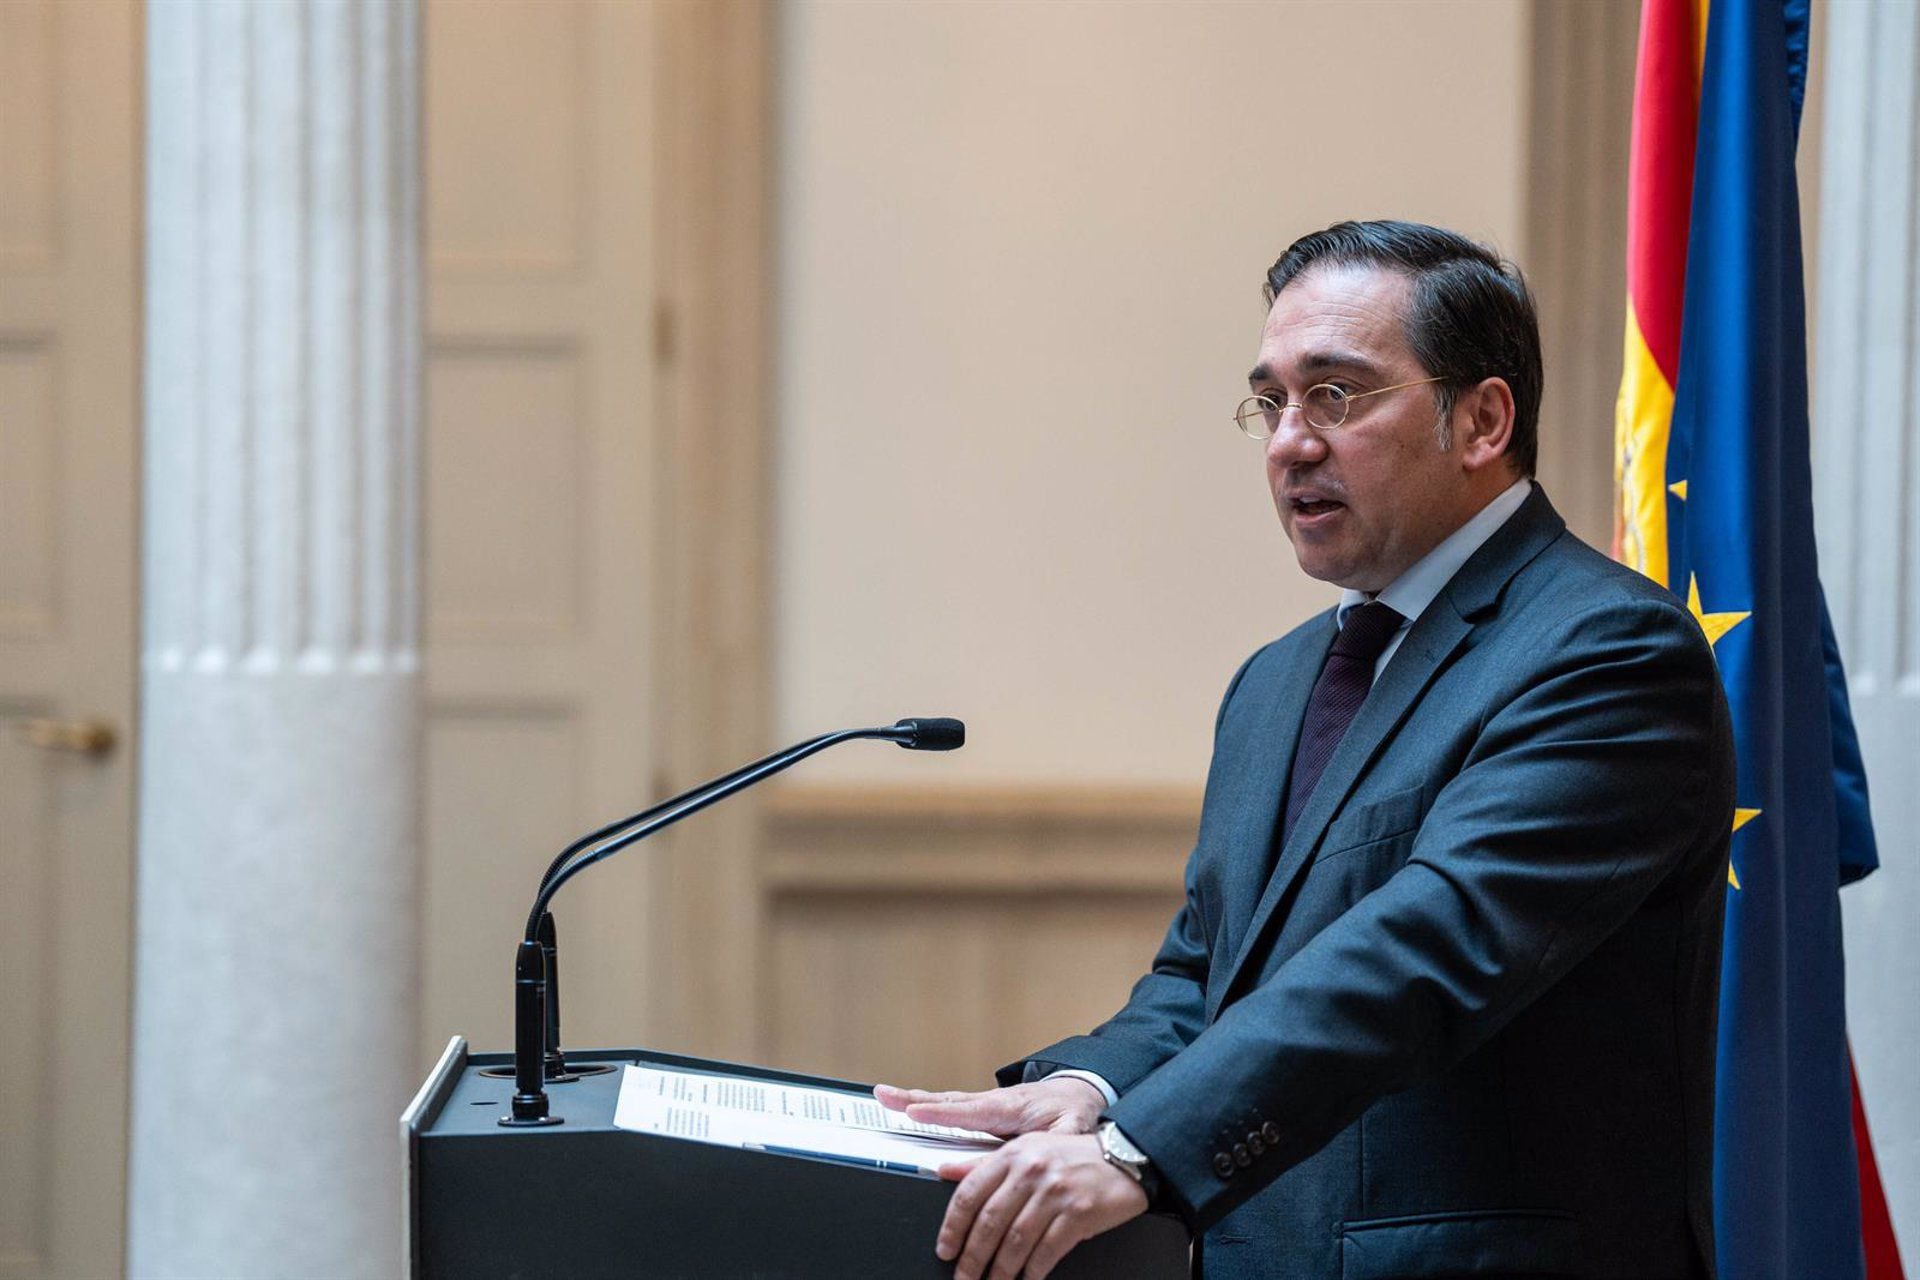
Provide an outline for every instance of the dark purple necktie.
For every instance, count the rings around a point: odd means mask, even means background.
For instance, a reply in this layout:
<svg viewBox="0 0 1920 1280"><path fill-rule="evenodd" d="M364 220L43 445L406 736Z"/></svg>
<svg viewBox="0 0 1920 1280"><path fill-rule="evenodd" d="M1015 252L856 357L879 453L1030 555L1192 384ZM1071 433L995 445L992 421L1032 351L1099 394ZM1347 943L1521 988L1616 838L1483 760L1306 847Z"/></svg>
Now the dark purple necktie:
<svg viewBox="0 0 1920 1280"><path fill-rule="evenodd" d="M1281 842L1283 848L1335 750L1372 687L1375 663L1405 618L1390 607L1375 601L1351 609L1334 641L1309 700L1294 757Z"/></svg>

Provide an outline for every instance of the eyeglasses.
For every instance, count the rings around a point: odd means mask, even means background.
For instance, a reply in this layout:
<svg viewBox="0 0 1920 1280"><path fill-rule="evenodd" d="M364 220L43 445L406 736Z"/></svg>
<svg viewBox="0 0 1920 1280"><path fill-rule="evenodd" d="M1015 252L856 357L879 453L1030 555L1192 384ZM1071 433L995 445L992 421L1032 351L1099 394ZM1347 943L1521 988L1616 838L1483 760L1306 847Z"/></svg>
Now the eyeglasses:
<svg viewBox="0 0 1920 1280"><path fill-rule="evenodd" d="M1282 402L1265 395L1252 395L1241 401L1234 416L1241 431L1252 439L1263 441L1270 439L1277 431L1283 414L1289 408L1299 407L1307 424L1319 431L1332 431L1344 425L1353 401L1402 389L1444 381L1439 377L1432 377L1353 394L1331 384L1318 384L1309 388L1298 402Z"/></svg>

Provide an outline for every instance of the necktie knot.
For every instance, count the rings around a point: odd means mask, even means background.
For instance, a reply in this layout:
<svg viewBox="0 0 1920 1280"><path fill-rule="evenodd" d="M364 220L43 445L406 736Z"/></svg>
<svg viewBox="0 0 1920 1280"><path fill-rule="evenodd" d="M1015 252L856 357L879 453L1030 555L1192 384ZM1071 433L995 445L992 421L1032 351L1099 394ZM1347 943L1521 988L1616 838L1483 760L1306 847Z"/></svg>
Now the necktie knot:
<svg viewBox="0 0 1920 1280"><path fill-rule="evenodd" d="M1403 616L1389 606L1375 601L1351 609L1334 642L1330 653L1366 663L1375 662L1404 621Z"/></svg>

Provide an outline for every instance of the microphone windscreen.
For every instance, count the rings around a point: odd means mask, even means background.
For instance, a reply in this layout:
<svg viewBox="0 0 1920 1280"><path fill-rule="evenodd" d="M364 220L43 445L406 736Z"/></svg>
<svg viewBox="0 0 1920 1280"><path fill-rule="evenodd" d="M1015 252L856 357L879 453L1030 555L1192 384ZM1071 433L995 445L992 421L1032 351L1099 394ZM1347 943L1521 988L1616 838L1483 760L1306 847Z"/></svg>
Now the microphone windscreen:
<svg viewBox="0 0 1920 1280"><path fill-rule="evenodd" d="M904 719L896 726L910 730L910 736L900 741L901 746L915 750L949 751L961 747L965 741L965 724L957 718L934 718Z"/></svg>

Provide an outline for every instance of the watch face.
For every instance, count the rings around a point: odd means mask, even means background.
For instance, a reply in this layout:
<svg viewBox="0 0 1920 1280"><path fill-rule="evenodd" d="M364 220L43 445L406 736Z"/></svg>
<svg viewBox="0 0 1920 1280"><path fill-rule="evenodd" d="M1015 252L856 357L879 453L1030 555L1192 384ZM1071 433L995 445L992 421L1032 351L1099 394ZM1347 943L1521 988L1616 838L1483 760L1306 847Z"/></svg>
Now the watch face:
<svg viewBox="0 0 1920 1280"><path fill-rule="evenodd" d="M1149 1162L1147 1156L1130 1142L1112 1121L1107 1121L1100 1128L1100 1135L1103 1148L1117 1158L1130 1164L1143 1166Z"/></svg>

